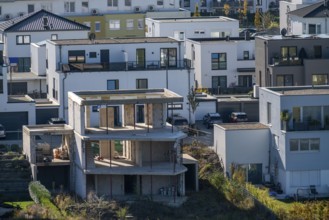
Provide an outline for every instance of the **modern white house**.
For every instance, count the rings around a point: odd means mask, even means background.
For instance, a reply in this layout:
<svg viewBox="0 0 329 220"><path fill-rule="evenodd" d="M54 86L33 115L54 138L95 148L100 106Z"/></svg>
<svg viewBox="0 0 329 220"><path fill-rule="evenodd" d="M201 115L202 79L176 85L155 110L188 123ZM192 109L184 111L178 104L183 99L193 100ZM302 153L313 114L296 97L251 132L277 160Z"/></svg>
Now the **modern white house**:
<svg viewBox="0 0 329 220"><path fill-rule="evenodd" d="M241 89L246 91L244 92L249 92L252 88L252 86L255 81L255 43L254 38L245 37L247 38L231 37L228 36L224 38L192 38L186 40L186 58L191 60L191 65L195 70L196 88L206 88L212 93L226 93L232 89Z"/></svg>
<svg viewBox="0 0 329 220"><path fill-rule="evenodd" d="M290 21L290 33L295 35L308 34L312 35L319 34L328 34L329 32L328 15L329 17L329 3L326 1L320 1L322 2L315 3L299 9L286 13L289 17Z"/></svg>
<svg viewBox="0 0 329 220"><path fill-rule="evenodd" d="M59 115L67 118L67 94L69 91L96 90L141 89L156 88L167 88L186 98L191 88L194 84L194 70L190 68L189 61L184 59L183 43L174 39L166 37L158 38L122 38L95 40L59 40L47 41L46 50L40 48L38 57L48 57L47 61L48 65L46 69L47 74L48 96L49 100L60 105ZM169 109L174 108L181 116L194 119L189 110L189 103L186 101L182 103L170 105ZM143 107L139 107L140 114L140 120L143 120ZM118 117L116 123L122 123L122 119Z"/></svg>
<svg viewBox="0 0 329 220"><path fill-rule="evenodd" d="M229 36L232 37L239 37L239 22L238 20L222 16L218 17L201 17L179 18L145 18L145 31L146 29L145 37L165 37L170 36L183 41L188 38L216 38Z"/></svg>
<svg viewBox="0 0 329 220"><path fill-rule="evenodd" d="M325 1L319 0L288 0L290 1L282 0L284 1L279 1L280 29L281 31L284 27L286 29L288 34L302 34L302 32L298 33L295 31L300 31L302 27L295 29L298 27L293 28L293 22L294 24L296 22L290 14L292 12L299 9L310 6L317 3L322 4L320 3Z"/></svg>
<svg viewBox="0 0 329 220"><path fill-rule="evenodd" d="M315 188L319 194L328 194L329 190L328 186L329 176L329 164L326 156L329 152L328 144L329 112L329 86L296 86L294 87L271 87L267 88L263 87L259 88L259 95L260 117L259 124L251 126L260 127L257 130L253 129L244 130L243 126L250 126L238 123L229 125L215 126L214 143L217 152L223 160L226 167L231 163L240 164L258 164L262 163L263 182L270 181L280 186L284 194L291 195L304 195L309 193L310 188Z"/></svg>
<svg viewBox="0 0 329 220"><path fill-rule="evenodd" d="M157 200L175 202L184 197L186 190L198 191L198 163L194 158L181 153L182 141L187 135L166 123L166 114L168 103L182 103L185 98L167 89L141 89L134 90L91 91L69 92L68 97L69 118L68 125L48 125L24 126L24 150L33 168L33 179L43 181L47 187L51 187L50 179L55 182L57 190L60 184L66 189L73 191L82 198L86 198L89 192L94 191L97 195L109 198L126 198L147 196L153 200ZM144 112L145 122L139 122L136 116L137 106L143 106L148 110ZM61 141L55 144L48 140L46 135L61 135ZM118 113L123 120L121 125L115 125L116 112L115 107L117 107ZM51 179L47 173L58 171ZM189 169L189 177L184 176Z"/></svg>

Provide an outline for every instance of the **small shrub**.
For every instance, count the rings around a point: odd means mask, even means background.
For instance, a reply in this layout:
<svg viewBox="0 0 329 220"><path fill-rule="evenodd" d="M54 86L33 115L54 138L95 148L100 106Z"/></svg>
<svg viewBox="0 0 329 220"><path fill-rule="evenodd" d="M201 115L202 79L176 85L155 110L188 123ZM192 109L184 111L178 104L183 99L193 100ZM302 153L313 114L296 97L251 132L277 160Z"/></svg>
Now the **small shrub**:
<svg viewBox="0 0 329 220"><path fill-rule="evenodd" d="M19 145L15 144L12 144L10 148L11 151L16 152L21 152L21 147L20 149Z"/></svg>
<svg viewBox="0 0 329 220"><path fill-rule="evenodd" d="M50 199L51 197L50 192L38 181L31 181L29 185L29 193L31 198L35 203L39 204L41 201L41 199Z"/></svg>
<svg viewBox="0 0 329 220"><path fill-rule="evenodd" d="M116 211L116 215L119 220L125 220L128 213L128 207L124 207L120 208Z"/></svg>

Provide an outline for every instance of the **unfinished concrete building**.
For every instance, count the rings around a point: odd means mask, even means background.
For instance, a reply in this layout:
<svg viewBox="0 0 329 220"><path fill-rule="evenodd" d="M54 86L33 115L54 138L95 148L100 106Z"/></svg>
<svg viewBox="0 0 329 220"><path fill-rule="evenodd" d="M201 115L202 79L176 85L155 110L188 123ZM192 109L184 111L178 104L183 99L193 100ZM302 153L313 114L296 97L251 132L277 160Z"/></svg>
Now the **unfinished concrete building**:
<svg viewBox="0 0 329 220"><path fill-rule="evenodd" d="M184 98L166 89L140 89L138 90L90 91L80 92L69 92L68 96L69 114L69 125L74 129L76 144L74 151L72 181L76 193L84 198L92 191L100 195L119 198L125 196L185 196L185 175L187 168L184 163L191 168L194 178L189 179L189 186L194 190L198 190L197 171L197 162L187 155L183 156L181 146L186 134L165 123L169 111L174 111L166 109L168 104L182 103Z"/></svg>

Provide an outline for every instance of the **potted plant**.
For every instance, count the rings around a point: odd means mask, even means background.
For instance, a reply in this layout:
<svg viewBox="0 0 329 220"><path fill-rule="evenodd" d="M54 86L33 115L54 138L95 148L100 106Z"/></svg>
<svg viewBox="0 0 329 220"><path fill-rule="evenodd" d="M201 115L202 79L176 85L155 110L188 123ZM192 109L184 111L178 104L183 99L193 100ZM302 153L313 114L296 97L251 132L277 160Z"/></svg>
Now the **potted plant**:
<svg viewBox="0 0 329 220"><path fill-rule="evenodd" d="M287 131L288 129L288 124L291 117L291 116L288 110L282 110L280 114L280 118L282 123L282 130L283 130Z"/></svg>

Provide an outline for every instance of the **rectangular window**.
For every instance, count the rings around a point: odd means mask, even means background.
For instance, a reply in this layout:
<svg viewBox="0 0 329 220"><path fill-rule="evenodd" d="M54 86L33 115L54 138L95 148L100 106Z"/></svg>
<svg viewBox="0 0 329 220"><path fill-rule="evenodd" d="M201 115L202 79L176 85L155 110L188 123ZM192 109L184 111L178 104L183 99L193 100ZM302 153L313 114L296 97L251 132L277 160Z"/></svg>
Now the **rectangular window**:
<svg viewBox="0 0 329 220"><path fill-rule="evenodd" d="M28 9L28 13L33 13L34 11L34 4L29 4L27 5Z"/></svg>
<svg viewBox="0 0 329 220"><path fill-rule="evenodd" d="M75 2L64 2L64 11L68 13L75 12Z"/></svg>
<svg viewBox="0 0 329 220"><path fill-rule="evenodd" d="M97 58L97 53L95 52L89 52L89 58Z"/></svg>
<svg viewBox="0 0 329 220"><path fill-rule="evenodd" d="M306 23L303 23L303 28L302 33L305 34L307 33L307 27Z"/></svg>
<svg viewBox="0 0 329 220"><path fill-rule="evenodd" d="M131 6L131 0L125 0L125 6Z"/></svg>
<svg viewBox="0 0 329 220"><path fill-rule="evenodd" d="M68 59L69 63L85 63L85 51L83 50L75 50L73 51L68 51Z"/></svg>
<svg viewBox="0 0 329 220"><path fill-rule="evenodd" d="M211 66L212 70L226 70L227 68L227 64L226 53L212 53L211 56Z"/></svg>
<svg viewBox="0 0 329 220"><path fill-rule="evenodd" d="M81 3L82 5L82 12L86 13L89 12L89 3L87 2L83 2Z"/></svg>
<svg viewBox="0 0 329 220"><path fill-rule="evenodd" d="M313 138L309 139L290 139L290 151L296 151L294 152L301 151L299 152L312 151L319 151L320 149L320 139L318 138Z"/></svg>
<svg viewBox="0 0 329 220"><path fill-rule="evenodd" d="M120 20L110 20L109 23L109 29L112 30L120 30Z"/></svg>
<svg viewBox="0 0 329 220"><path fill-rule="evenodd" d="M249 60L249 51L245 51L244 50L243 55L244 60Z"/></svg>
<svg viewBox="0 0 329 220"><path fill-rule="evenodd" d="M108 6L111 7L118 7L118 0L108 0Z"/></svg>
<svg viewBox="0 0 329 220"><path fill-rule="evenodd" d="M0 94L4 93L3 92L3 81L4 80L0 79Z"/></svg>
<svg viewBox="0 0 329 220"><path fill-rule="evenodd" d="M314 58L322 58L322 47L319 45L315 45L314 48Z"/></svg>
<svg viewBox="0 0 329 220"><path fill-rule="evenodd" d="M147 89L148 87L148 80L146 79L136 79L136 89Z"/></svg>
<svg viewBox="0 0 329 220"><path fill-rule="evenodd" d="M328 74L313 74L312 77L312 85L328 85Z"/></svg>
<svg viewBox="0 0 329 220"><path fill-rule="evenodd" d="M242 76L238 76L238 85L242 87L252 87L252 75L240 75Z"/></svg>
<svg viewBox="0 0 329 220"><path fill-rule="evenodd" d="M58 35L56 34L52 34L51 36L51 40L57 40L58 39Z"/></svg>
<svg viewBox="0 0 329 220"><path fill-rule="evenodd" d="M31 35L17 35L16 38L16 44L19 45L23 45L30 44L31 41L30 36Z"/></svg>
<svg viewBox="0 0 329 220"><path fill-rule="evenodd" d="M163 0L157 0L157 5L159 6L163 6Z"/></svg>
<svg viewBox="0 0 329 220"><path fill-rule="evenodd" d="M115 79L117 80L107 80L107 90L118 90L119 88L119 80Z"/></svg>
<svg viewBox="0 0 329 220"><path fill-rule="evenodd" d="M207 4L206 0L201 0L201 7L206 7L207 5Z"/></svg>
<svg viewBox="0 0 329 220"><path fill-rule="evenodd" d="M144 29L144 19L138 19L138 29Z"/></svg>
<svg viewBox="0 0 329 220"><path fill-rule="evenodd" d="M0 5L0 15L2 15L2 7Z"/></svg>
<svg viewBox="0 0 329 220"><path fill-rule="evenodd" d="M297 57L297 47L295 46L283 46L285 47L281 47L281 57L284 58Z"/></svg>
<svg viewBox="0 0 329 220"><path fill-rule="evenodd" d="M189 8L190 6L190 0L184 0L184 6L182 7Z"/></svg>
<svg viewBox="0 0 329 220"><path fill-rule="evenodd" d="M316 25L314 24L309 24L308 27L308 33L311 34L316 34Z"/></svg>
<svg viewBox="0 0 329 220"><path fill-rule="evenodd" d="M316 32L317 34L321 34L321 24L317 24L316 27Z"/></svg>
<svg viewBox="0 0 329 220"><path fill-rule="evenodd" d="M177 67L177 48L161 48L160 51L160 61L161 67Z"/></svg>
<svg viewBox="0 0 329 220"><path fill-rule="evenodd" d="M134 20L132 19L127 19L126 22L126 27L129 31L130 30L134 29Z"/></svg>
<svg viewBox="0 0 329 220"><path fill-rule="evenodd" d="M101 30L101 26L100 22L96 21L95 24L95 32L100 32Z"/></svg>
<svg viewBox="0 0 329 220"><path fill-rule="evenodd" d="M293 86L293 75L277 75L276 80L276 86Z"/></svg>

